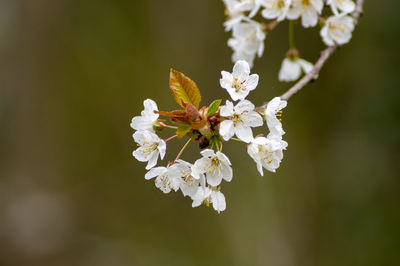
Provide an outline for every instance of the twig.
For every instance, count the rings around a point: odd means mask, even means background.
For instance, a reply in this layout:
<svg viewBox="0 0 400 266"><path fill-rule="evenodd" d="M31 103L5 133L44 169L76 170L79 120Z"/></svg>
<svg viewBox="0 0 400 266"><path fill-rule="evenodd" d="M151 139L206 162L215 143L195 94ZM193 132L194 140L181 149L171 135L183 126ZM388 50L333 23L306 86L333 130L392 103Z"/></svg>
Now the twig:
<svg viewBox="0 0 400 266"><path fill-rule="evenodd" d="M316 77L319 73L321 69L332 54L338 49L339 45L335 45L329 47L322 51L320 57L315 64L313 70L307 74L292 87L280 97L282 98L280 99L287 100L295 94ZM354 11L351 15L354 20L354 24L357 25L360 17L363 11L363 4L364 0L356 0L356 7Z"/></svg>

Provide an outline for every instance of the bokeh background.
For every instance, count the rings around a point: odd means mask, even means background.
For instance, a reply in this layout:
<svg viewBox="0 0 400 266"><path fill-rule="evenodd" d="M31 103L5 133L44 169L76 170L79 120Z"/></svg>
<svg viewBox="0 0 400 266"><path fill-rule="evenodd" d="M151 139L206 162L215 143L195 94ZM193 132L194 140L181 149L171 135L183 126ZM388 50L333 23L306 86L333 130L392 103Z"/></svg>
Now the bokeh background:
<svg viewBox="0 0 400 266"><path fill-rule="evenodd" d="M0 265L120 266L129 265L196 265L345 266L395 266L400 262L400 186L399 174L400 144L399 19L400 1L366 1L365 14L350 43L335 53L321 73L319 79L290 100L283 119L289 146L279 172L261 177L240 143L227 143L224 148L234 166L234 181L222 184L227 201L227 210L219 215L208 207L192 209L190 200L177 193L165 195L144 178L144 166L130 155L135 146L129 124L132 117L141 113L143 99L153 98L164 111L177 107L168 91L169 67L182 71L199 84L205 106L217 98L226 99L227 95L219 86L220 70L231 70L231 50L225 45L230 34L224 32L222 24L225 18L222 2L217 0L89 1L67 0L0 0ZM283 23L268 37L263 58L256 60L253 71L261 76L258 88L249 99L259 104L285 91L290 85L277 82L277 77L281 61L287 49L287 24ZM306 30L296 27L296 43L304 58L315 62L323 46L317 29ZM184 158L192 161L199 157L199 148L193 144L184 154ZM174 156L185 140L178 140L168 147L168 159Z"/></svg>

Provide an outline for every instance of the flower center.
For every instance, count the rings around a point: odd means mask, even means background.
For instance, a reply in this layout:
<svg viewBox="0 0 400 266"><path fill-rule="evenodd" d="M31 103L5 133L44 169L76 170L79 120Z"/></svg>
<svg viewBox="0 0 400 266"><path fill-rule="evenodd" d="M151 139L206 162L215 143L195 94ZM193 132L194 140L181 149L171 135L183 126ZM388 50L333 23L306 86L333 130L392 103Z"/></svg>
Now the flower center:
<svg viewBox="0 0 400 266"><path fill-rule="evenodd" d="M233 113L232 120L234 123L235 124L236 124L241 121L241 115L236 113L234 115Z"/></svg>
<svg viewBox="0 0 400 266"><path fill-rule="evenodd" d="M343 24L344 23L337 22L339 23L330 23L329 25L329 29L332 31L341 31L343 33L345 32L345 28Z"/></svg>
<svg viewBox="0 0 400 266"><path fill-rule="evenodd" d="M236 93L237 92L241 90L245 90L246 89L244 85L243 85L245 81L240 82L238 78L234 78L232 87L235 88Z"/></svg>
<svg viewBox="0 0 400 266"><path fill-rule="evenodd" d="M215 169L220 168L220 162L218 158L216 157L215 157L211 159L211 166L209 170L209 173L212 173Z"/></svg>
<svg viewBox="0 0 400 266"><path fill-rule="evenodd" d="M146 154L148 155L144 157L148 158L146 157L149 155L158 148L159 143L155 142L144 142L143 145L142 153L145 154Z"/></svg>

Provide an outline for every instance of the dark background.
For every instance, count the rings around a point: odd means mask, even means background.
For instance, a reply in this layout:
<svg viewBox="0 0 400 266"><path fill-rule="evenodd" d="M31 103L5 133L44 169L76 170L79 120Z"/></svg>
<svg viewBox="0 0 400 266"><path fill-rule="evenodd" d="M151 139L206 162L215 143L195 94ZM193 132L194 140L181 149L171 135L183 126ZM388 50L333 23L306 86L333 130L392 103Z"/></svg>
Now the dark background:
<svg viewBox="0 0 400 266"><path fill-rule="evenodd" d="M267 173L261 178L241 143L226 143L223 150L231 159L234 169L233 181L222 185L227 201L227 210L219 215L210 208L203 207L192 209L190 200L179 193L164 194L143 178L145 164L136 161L130 154L135 147L129 121L143 109L143 99L150 98L156 101L160 109L170 110L176 107L168 87L169 68L173 67L191 77L200 87L205 105L218 98L227 99L227 93L219 87L220 70L232 70L231 51L225 44L230 35L223 30L224 10L222 2L214 0L92 1L64 0L0 0L0 265L101 265L205 265L338 266L399 265L400 255L399 169L399 95L399 1L366 1L365 12L351 42L335 53L321 73L319 79L292 98L284 112L283 122L289 146L281 167L276 174ZM278 71L287 48L287 21L267 37L265 55L256 61L252 71L260 75L260 84L248 98L258 104L284 92L291 85L277 82ZM303 30L296 25L296 44L305 59L315 62L323 45L317 29ZM192 144L184 154L185 159L192 161L199 157L199 148ZM177 140L167 148L168 158L175 156L184 140Z"/></svg>

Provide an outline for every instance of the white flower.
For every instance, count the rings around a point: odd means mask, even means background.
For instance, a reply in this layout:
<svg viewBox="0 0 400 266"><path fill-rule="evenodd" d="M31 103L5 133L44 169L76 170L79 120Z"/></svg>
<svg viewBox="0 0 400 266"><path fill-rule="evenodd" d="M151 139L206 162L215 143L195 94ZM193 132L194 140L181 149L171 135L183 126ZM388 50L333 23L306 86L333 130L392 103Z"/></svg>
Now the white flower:
<svg viewBox="0 0 400 266"><path fill-rule="evenodd" d="M276 117L281 115L281 110L286 107L287 103L287 101L281 100L280 97L275 97L268 103L266 108L265 111L266 121L271 135L281 136L285 133L282 127L281 121Z"/></svg>
<svg viewBox="0 0 400 266"><path fill-rule="evenodd" d="M148 131L138 131L133 134L134 141L137 142L139 147L133 152L133 156L138 160L142 162L148 162L146 169L148 170L153 167L157 164L158 156L162 159L164 158L166 151L166 145L165 141L159 138L155 133Z"/></svg>
<svg viewBox="0 0 400 266"><path fill-rule="evenodd" d="M204 187L199 187L196 193L193 197L193 200L192 207L197 207L201 205L203 203L208 206L211 202L214 209L214 210L218 211L218 213L225 210L226 208L226 204L225 197L221 191L217 190L213 190L207 187L203 188Z"/></svg>
<svg viewBox="0 0 400 266"><path fill-rule="evenodd" d="M185 161L181 160L177 160L175 164L173 164L170 168L170 172L171 172L173 176L179 176L182 180L182 182L180 182L180 188L184 196L186 196L193 197L197 191L198 187L200 186L204 187L205 185L205 178L203 174L201 174L199 179L197 179L193 178L192 173L192 167L193 165Z"/></svg>
<svg viewBox="0 0 400 266"><path fill-rule="evenodd" d="M324 5L323 0L292 0L292 4L291 4L287 13L287 18L292 20L297 19L301 16L302 20L302 25L307 28L308 27L313 27L317 25L318 21L318 15L321 14Z"/></svg>
<svg viewBox="0 0 400 266"><path fill-rule="evenodd" d="M242 10L239 8L237 8L238 3L239 4L238 0L223 0L223 1L225 4L226 9L226 13L229 18L224 24L225 28L226 31L230 31L234 25L235 25L238 23L245 17Z"/></svg>
<svg viewBox="0 0 400 266"><path fill-rule="evenodd" d="M302 71L306 74L312 71L313 67L313 64L305 60L298 58L293 59L289 58L285 58L282 63L282 65L279 74L279 80L282 81L289 82L297 80L300 76Z"/></svg>
<svg viewBox="0 0 400 266"><path fill-rule="evenodd" d="M247 100L242 100L234 107L232 102L227 100L226 105L221 107L220 112L220 116L228 118L228 119L221 122L220 126L219 133L226 142L235 134L240 139L247 143L253 139L253 135L251 127L257 127L263 125L263 120L259 113L256 113L254 104Z"/></svg>
<svg viewBox="0 0 400 266"><path fill-rule="evenodd" d="M182 182L182 178L175 171L171 171L171 167L157 167L150 169L145 175L145 179L148 180L152 178L157 177L155 180L155 186L165 193L169 193L172 190L176 191L179 189L180 185Z"/></svg>
<svg viewBox="0 0 400 266"><path fill-rule="evenodd" d="M153 101L154 100L148 99L144 101L143 106L144 104L144 109L141 113L141 116L137 116L133 118L131 124L130 124L133 129L138 130L148 130L154 132L153 126L154 124L157 120L159 116L160 115L153 112L158 110L157 104Z"/></svg>
<svg viewBox="0 0 400 266"><path fill-rule="evenodd" d="M261 4L266 8L261 13L264 18L269 19L276 19L279 21L283 20L286 17L288 9L291 3L291 0L262 0Z"/></svg>
<svg viewBox="0 0 400 266"><path fill-rule="evenodd" d="M228 40L228 46L232 48L234 52L232 56L232 61L235 62L239 60L246 60L252 67L255 56L261 57L263 53L264 49L264 42L266 35L262 29L261 24L252 20L247 18L243 18L243 20L233 25L233 31L232 38Z"/></svg>
<svg viewBox="0 0 400 266"><path fill-rule="evenodd" d="M229 18L224 24L225 28L226 31L230 31L234 25L240 22L247 17L244 14L244 12L250 12L248 16L248 18L252 18L255 14L256 15L261 5L260 6L260 1L263 1L261 0L222 0L225 4L226 8L226 12Z"/></svg>
<svg viewBox="0 0 400 266"><path fill-rule="evenodd" d="M274 173L278 167L279 168L280 163L283 157L283 151L287 146L288 144L280 138L272 135L267 136L269 137L256 137L248 146L248 153L252 159L256 162L259 173L263 176L263 168Z"/></svg>
<svg viewBox="0 0 400 266"><path fill-rule="evenodd" d="M341 45L349 42L352 36L352 32L354 29L354 22L352 17L341 14L341 15L329 17L326 22L320 33L326 45L331 46L335 44L335 43Z"/></svg>
<svg viewBox="0 0 400 266"><path fill-rule="evenodd" d="M355 3L351 0L327 0L327 4L330 5L332 10L335 15L337 15L339 14L338 9L345 13L350 13L354 11L355 9Z"/></svg>
<svg viewBox="0 0 400 266"><path fill-rule="evenodd" d="M261 5L261 1L263 0L239 0L237 4L236 2L235 8L241 12L245 12L246 11L250 12L248 16L250 18L251 18L256 15Z"/></svg>
<svg viewBox="0 0 400 266"><path fill-rule="evenodd" d="M246 61L240 60L234 65L232 74L228 72L224 71L221 72L222 77L220 80L220 84L222 88L226 89L231 97L234 101L243 100L248 95L250 91L254 90L257 86L259 77L255 74L250 75L250 69L249 65Z"/></svg>
<svg viewBox="0 0 400 266"><path fill-rule="evenodd" d="M218 151L216 153L210 149L206 149L201 152L202 158L197 160L194 164L192 168L192 175L195 179L199 179L202 174L206 174L206 179L208 184L215 187L219 185L224 178L229 183L232 179L233 174L232 171L231 164L228 158L222 153Z"/></svg>

